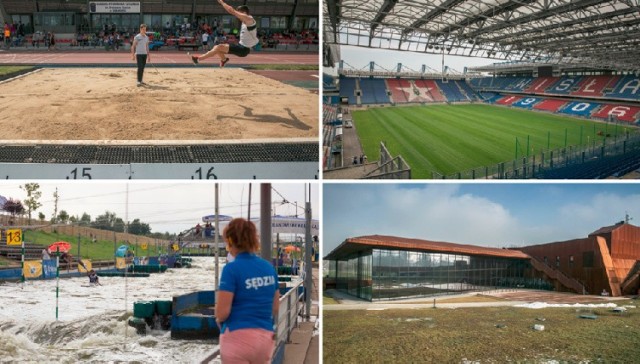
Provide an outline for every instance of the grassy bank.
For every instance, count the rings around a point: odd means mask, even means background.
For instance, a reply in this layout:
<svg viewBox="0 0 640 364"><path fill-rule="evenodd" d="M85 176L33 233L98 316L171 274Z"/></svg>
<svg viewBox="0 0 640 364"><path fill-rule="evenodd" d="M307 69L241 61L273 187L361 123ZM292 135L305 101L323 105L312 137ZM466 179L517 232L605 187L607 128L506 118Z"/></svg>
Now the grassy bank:
<svg viewBox="0 0 640 364"><path fill-rule="evenodd" d="M114 240L98 240L94 242L88 237L80 236L80 255L84 258L96 260L106 260L114 258ZM26 230L24 233L24 238L26 242L47 246L57 241L65 241L71 243L71 254L77 257L78 247L78 237L65 234ZM138 255L148 255L151 253L155 254L157 250L155 246L149 246L147 251L141 249L140 243L138 246ZM118 241L115 245L116 248L125 243Z"/></svg>
<svg viewBox="0 0 640 364"><path fill-rule="evenodd" d="M638 341L640 334L640 308L630 309L626 314L618 314L605 309L588 310L584 309L552 308L538 310L508 307L494 308L390 310L378 311L324 311L324 319L324 363L418 362L447 363L460 362L465 359L482 363L535 362L554 360L561 362L629 362L640 356ZM596 320L581 319L578 315L592 312L599 316ZM545 325L544 331L532 330L534 324ZM495 325L505 325L501 329ZM545 318L541 322L536 318Z"/></svg>

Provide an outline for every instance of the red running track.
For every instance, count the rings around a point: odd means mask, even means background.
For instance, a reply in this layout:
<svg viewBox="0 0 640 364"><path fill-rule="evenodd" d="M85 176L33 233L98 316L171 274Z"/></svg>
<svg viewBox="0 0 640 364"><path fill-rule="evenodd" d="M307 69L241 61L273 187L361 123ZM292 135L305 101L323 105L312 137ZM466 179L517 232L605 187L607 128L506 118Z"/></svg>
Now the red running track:
<svg viewBox="0 0 640 364"><path fill-rule="evenodd" d="M0 51L0 64L10 65L106 65L135 64L128 51L97 52L93 51L20 51L14 52ZM228 66L267 64L302 64L307 65L318 64L319 58L317 53L286 53L264 52L255 52L243 58L230 55ZM151 62L158 65L185 65L192 64L186 52L170 51L151 52ZM218 66L218 59L210 58L201 63L202 66ZM203 52L194 52L198 55Z"/></svg>

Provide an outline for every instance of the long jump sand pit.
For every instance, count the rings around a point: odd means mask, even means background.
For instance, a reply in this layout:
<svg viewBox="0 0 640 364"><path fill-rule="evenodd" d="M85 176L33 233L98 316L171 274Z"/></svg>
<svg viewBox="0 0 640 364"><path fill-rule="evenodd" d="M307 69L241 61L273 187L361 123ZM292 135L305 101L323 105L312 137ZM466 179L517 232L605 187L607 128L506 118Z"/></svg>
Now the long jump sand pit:
<svg viewBox="0 0 640 364"><path fill-rule="evenodd" d="M147 65L144 79L146 86L136 87L136 68L75 68L43 69L0 84L0 139L5 140L228 140L302 138L318 138L318 96L304 89L292 86L236 68L223 69L208 67L178 68L154 68Z"/></svg>

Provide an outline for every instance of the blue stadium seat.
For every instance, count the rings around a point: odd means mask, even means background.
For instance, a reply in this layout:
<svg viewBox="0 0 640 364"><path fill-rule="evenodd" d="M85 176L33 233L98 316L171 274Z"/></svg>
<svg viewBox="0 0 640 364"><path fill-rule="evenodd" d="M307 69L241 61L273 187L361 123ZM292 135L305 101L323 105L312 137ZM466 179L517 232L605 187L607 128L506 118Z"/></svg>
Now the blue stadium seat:
<svg viewBox="0 0 640 364"><path fill-rule="evenodd" d="M441 80L436 80L437 85L441 90L449 102L453 102L466 101L468 100L460 91L456 83L452 80L445 82Z"/></svg>
<svg viewBox="0 0 640 364"><path fill-rule="evenodd" d="M610 97L627 99L634 100L640 100L640 77L632 75L627 75L619 80L611 92L606 93L606 96Z"/></svg>
<svg viewBox="0 0 640 364"><path fill-rule="evenodd" d="M541 99L543 98L531 97L525 97L512 104L512 106L519 107L519 108L532 109L534 105L543 100Z"/></svg>
<svg viewBox="0 0 640 364"><path fill-rule="evenodd" d="M360 78L360 88L362 92L361 97L361 104L375 104L390 103L389 97L387 93L386 86L384 79L364 78Z"/></svg>
<svg viewBox="0 0 640 364"><path fill-rule="evenodd" d="M583 101L574 101L569 104L563 108L560 112L571 115L583 117L590 117L592 112L602 105L600 103Z"/></svg>
<svg viewBox="0 0 640 364"><path fill-rule="evenodd" d="M553 85L551 87L547 88L546 93L550 94L561 95L569 95L577 87L581 80L583 76L563 76Z"/></svg>
<svg viewBox="0 0 640 364"><path fill-rule="evenodd" d="M357 99L355 93L356 79L354 78L340 77L340 97L348 97L350 105L356 105Z"/></svg>

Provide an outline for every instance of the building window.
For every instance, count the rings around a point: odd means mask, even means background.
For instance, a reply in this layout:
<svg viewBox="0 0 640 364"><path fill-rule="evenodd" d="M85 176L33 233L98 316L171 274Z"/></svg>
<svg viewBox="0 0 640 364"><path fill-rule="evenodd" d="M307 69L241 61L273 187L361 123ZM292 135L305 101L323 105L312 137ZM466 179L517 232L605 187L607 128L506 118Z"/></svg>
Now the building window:
<svg viewBox="0 0 640 364"><path fill-rule="evenodd" d="M592 268L594 265L594 252L592 251L588 252L584 252L583 255L583 267L586 268Z"/></svg>

